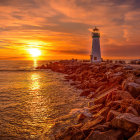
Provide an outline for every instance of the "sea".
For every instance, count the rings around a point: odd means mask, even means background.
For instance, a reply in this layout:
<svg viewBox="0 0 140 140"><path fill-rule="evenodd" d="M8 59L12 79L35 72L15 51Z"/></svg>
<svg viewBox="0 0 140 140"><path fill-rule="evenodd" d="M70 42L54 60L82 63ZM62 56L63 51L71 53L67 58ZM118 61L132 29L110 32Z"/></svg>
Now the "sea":
<svg viewBox="0 0 140 140"><path fill-rule="evenodd" d="M69 126L76 124L76 115L81 112L86 110L88 99L79 96L81 90L76 89L75 87L70 85L70 82L66 81L63 74L57 73L50 70L36 70L35 67L42 65L40 64L45 64L49 61L39 61L35 60L31 61L19 61L15 60L11 61L1 60L0 63L0 140L54 140L54 136L61 130L65 130Z"/></svg>

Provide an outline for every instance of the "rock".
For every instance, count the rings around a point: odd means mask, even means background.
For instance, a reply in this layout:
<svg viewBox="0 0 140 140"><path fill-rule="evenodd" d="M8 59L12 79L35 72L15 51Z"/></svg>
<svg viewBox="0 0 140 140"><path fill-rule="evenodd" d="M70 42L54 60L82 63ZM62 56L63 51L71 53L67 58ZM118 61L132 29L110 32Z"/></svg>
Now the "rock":
<svg viewBox="0 0 140 140"><path fill-rule="evenodd" d="M120 114L114 118L111 122L111 125L116 128L120 128L130 132L135 132L140 124L140 117L138 117L130 113L122 113Z"/></svg>
<svg viewBox="0 0 140 140"><path fill-rule="evenodd" d="M101 95L94 100L94 104L96 105L97 104L104 104L108 94L108 93L108 92Z"/></svg>
<svg viewBox="0 0 140 140"><path fill-rule="evenodd" d="M94 106L94 101L89 101L88 103L88 107L90 107Z"/></svg>
<svg viewBox="0 0 140 140"><path fill-rule="evenodd" d="M121 76L114 76L108 80L110 81L108 82L115 84L121 84L123 80L123 77Z"/></svg>
<svg viewBox="0 0 140 140"><path fill-rule="evenodd" d="M85 140L123 140L122 133L120 130L108 130L110 131L102 132L96 131L92 131L90 134Z"/></svg>
<svg viewBox="0 0 140 140"><path fill-rule="evenodd" d="M108 121L106 122L110 121L120 114L121 113L114 110L110 110L107 115L106 121Z"/></svg>
<svg viewBox="0 0 140 140"><path fill-rule="evenodd" d="M110 122L107 122L103 124L99 124L92 128L92 131L98 131L102 132L107 131L111 128L110 126Z"/></svg>
<svg viewBox="0 0 140 140"><path fill-rule="evenodd" d="M140 76L140 70L137 69L133 71L134 75L138 77Z"/></svg>
<svg viewBox="0 0 140 140"><path fill-rule="evenodd" d="M129 106L126 111L126 113L131 113L137 116L138 116L138 113L136 109L135 109L131 106Z"/></svg>
<svg viewBox="0 0 140 140"><path fill-rule="evenodd" d="M88 89L84 90L80 95L81 96L88 96L90 94L90 90Z"/></svg>
<svg viewBox="0 0 140 140"><path fill-rule="evenodd" d="M104 117L100 116L99 117L93 120L94 121L89 121L82 126L81 129L82 131L86 131L95 126L103 121Z"/></svg>
<svg viewBox="0 0 140 140"><path fill-rule="evenodd" d="M105 87L105 85L103 85L99 86L96 90L95 93L97 93L104 89Z"/></svg>
<svg viewBox="0 0 140 140"><path fill-rule="evenodd" d="M131 94L134 98L135 98L140 95L140 84L135 83L133 82L129 82L127 85L127 89Z"/></svg>
<svg viewBox="0 0 140 140"><path fill-rule="evenodd" d="M140 64L140 59L136 61L136 64Z"/></svg>
<svg viewBox="0 0 140 140"><path fill-rule="evenodd" d="M85 138L85 136L83 132L78 129L74 127L70 127L67 129L66 130L55 137L55 140L83 140L81 139Z"/></svg>
<svg viewBox="0 0 140 140"><path fill-rule="evenodd" d="M130 139L127 140L140 140L140 132L136 132Z"/></svg>
<svg viewBox="0 0 140 140"><path fill-rule="evenodd" d="M96 104L98 105L94 105L88 110L93 114L94 114L98 112L99 112L99 110L104 106L101 104Z"/></svg>
<svg viewBox="0 0 140 140"><path fill-rule="evenodd" d="M124 67L124 70L133 70L133 67L129 65L128 65Z"/></svg>
<svg viewBox="0 0 140 140"><path fill-rule="evenodd" d="M99 116L103 116L105 120L106 118L106 117L110 109L109 107L105 107L103 108L98 112L96 112L98 113L94 115L93 118L97 118Z"/></svg>
<svg viewBox="0 0 140 140"><path fill-rule="evenodd" d="M82 121L88 117L84 114L82 113L78 115L78 123Z"/></svg>
<svg viewBox="0 0 140 140"><path fill-rule="evenodd" d="M110 92L109 93L107 96L105 104L106 103L107 104L112 101L123 100L129 99L133 99L133 98L130 93L126 91L118 90L117 89Z"/></svg>
<svg viewBox="0 0 140 140"><path fill-rule="evenodd" d="M135 83L140 84L140 78L136 78L138 79L135 79Z"/></svg>
<svg viewBox="0 0 140 140"><path fill-rule="evenodd" d="M116 100L118 101L113 101L107 102L107 105L105 105L109 107L113 110L119 110L117 109L121 108L121 104L123 100Z"/></svg>

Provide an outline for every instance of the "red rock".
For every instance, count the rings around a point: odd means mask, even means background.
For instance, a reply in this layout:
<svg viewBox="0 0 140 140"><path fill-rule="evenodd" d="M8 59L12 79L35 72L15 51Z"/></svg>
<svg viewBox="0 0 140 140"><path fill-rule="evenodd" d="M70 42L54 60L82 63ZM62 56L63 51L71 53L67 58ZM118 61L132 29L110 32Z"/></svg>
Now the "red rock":
<svg viewBox="0 0 140 140"><path fill-rule="evenodd" d="M140 132L136 132L130 139L127 140L140 140Z"/></svg>
<svg viewBox="0 0 140 140"><path fill-rule="evenodd" d="M120 130L108 130L110 131L102 132L96 131L92 131L90 134L85 140L123 140L122 133Z"/></svg>
<svg viewBox="0 0 140 140"><path fill-rule="evenodd" d="M103 116L106 121L106 117L110 109L109 107L105 107L103 108L98 112L94 115L93 114L93 118L97 118L99 116Z"/></svg>
<svg viewBox="0 0 140 140"><path fill-rule="evenodd" d="M94 101L95 104L105 104L107 98L110 93L113 93L111 92L115 90L115 88L113 88L111 89L108 91L107 91L96 98Z"/></svg>
<svg viewBox="0 0 140 140"><path fill-rule="evenodd" d="M84 90L80 95L81 96L88 96L90 94L90 90L88 89Z"/></svg>
<svg viewBox="0 0 140 140"><path fill-rule="evenodd" d="M106 99L106 103L108 103L112 101L120 100L125 99L123 100L129 99L133 99L133 98L129 92L120 90L114 90L108 94Z"/></svg>
<svg viewBox="0 0 140 140"><path fill-rule="evenodd" d="M127 89L131 94L131 95L135 98L140 95L140 84L134 83L135 82L131 82L127 84Z"/></svg>
<svg viewBox="0 0 140 140"><path fill-rule="evenodd" d="M137 69L132 72L136 75L135 76L139 77L140 75L140 70Z"/></svg>
<svg viewBox="0 0 140 140"><path fill-rule="evenodd" d="M99 112L99 110L104 106L101 104L96 104L98 105L94 105L88 110L93 114L94 114L98 112Z"/></svg>
<svg viewBox="0 0 140 140"><path fill-rule="evenodd" d="M94 101L89 101L88 103L88 107L90 107L94 106Z"/></svg>
<svg viewBox="0 0 140 140"><path fill-rule="evenodd" d="M106 122L110 121L120 114L121 113L114 110L110 110L107 115L106 121L108 121Z"/></svg>
<svg viewBox="0 0 140 140"><path fill-rule="evenodd" d="M138 113L136 109L135 109L131 106L129 106L126 111L126 113L131 113L137 116L138 116Z"/></svg>
<svg viewBox="0 0 140 140"><path fill-rule="evenodd" d="M138 79L135 79L135 83L140 84L140 78L136 78Z"/></svg>
<svg viewBox="0 0 140 140"><path fill-rule="evenodd" d="M78 115L78 122L80 122L84 120L84 119L88 117L82 113Z"/></svg>
<svg viewBox="0 0 140 140"><path fill-rule="evenodd" d="M118 100L116 101L112 101L108 102L106 106L110 107L112 110L116 110L120 108L121 108L121 104L123 100Z"/></svg>
<svg viewBox="0 0 140 140"><path fill-rule="evenodd" d="M140 124L140 117L138 117L130 113L122 113L120 114L114 118L111 122L111 125L116 128L120 128L130 132L135 132Z"/></svg>
<svg viewBox="0 0 140 140"><path fill-rule="evenodd" d="M86 131L98 124L102 122L104 118L105 117L100 116L99 117L93 120L94 121L89 121L82 126L81 129L82 131Z"/></svg>
<svg viewBox="0 0 140 140"><path fill-rule="evenodd" d="M107 131L111 128L110 126L110 122L107 122L103 124L99 124L92 128L92 131L98 131L102 132Z"/></svg>
<svg viewBox="0 0 140 140"><path fill-rule="evenodd" d="M83 132L78 129L74 127L70 127L67 129L66 130L55 137L55 140L81 140L85 138L85 136Z"/></svg>

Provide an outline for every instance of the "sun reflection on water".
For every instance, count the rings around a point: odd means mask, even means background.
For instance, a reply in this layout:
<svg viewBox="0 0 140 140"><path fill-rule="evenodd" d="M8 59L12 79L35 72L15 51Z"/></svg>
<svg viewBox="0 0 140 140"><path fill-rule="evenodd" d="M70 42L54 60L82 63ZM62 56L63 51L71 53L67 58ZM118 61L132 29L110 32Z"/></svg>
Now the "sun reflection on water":
<svg viewBox="0 0 140 140"><path fill-rule="evenodd" d="M31 79L32 81L31 86L31 90L39 90L40 88L40 83L39 78L40 80L40 75L36 73L35 73L31 75Z"/></svg>
<svg viewBox="0 0 140 140"><path fill-rule="evenodd" d="M33 67L36 68L38 66L37 59L34 59L33 63Z"/></svg>

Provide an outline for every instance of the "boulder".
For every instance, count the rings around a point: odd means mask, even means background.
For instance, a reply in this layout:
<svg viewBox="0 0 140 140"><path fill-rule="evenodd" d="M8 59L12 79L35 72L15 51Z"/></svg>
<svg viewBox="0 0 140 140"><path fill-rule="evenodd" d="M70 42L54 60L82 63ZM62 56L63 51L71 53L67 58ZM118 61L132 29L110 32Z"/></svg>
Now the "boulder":
<svg viewBox="0 0 140 140"><path fill-rule="evenodd" d="M90 113L94 114L98 112L99 112L99 110L104 106L101 104L96 104L98 105L94 105L89 109Z"/></svg>
<svg viewBox="0 0 140 140"><path fill-rule="evenodd" d="M106 122L109 122L110 121L120 114L121 113L114 110L110 110L107 115L106 120Z"/></svg>
<svg viewBox="0 0 140 140"><path fill-rule="evenodd" d="M140 78L136 78L138 79L135 79L135 83L140 84Z"/></svg>
<svg viewBox="0 0 140 140"><path fill-rule="evenodd" d="M84 114L82 113L78 115L78 123L82 121L88 117Z"/></svg>
<svg viewBox="0 0 140 140"><path fill-rule="evenodd" d="M137 69L133 71L134 75L138 77L140 76L140 70Z"/></svg>
<svg viewBox="0 0 140 140"><path fill-rule="evenodd" d="M92 131L90 134L85 140L123 140L122 133L120 130L111 130L104 132L96 131Z"/></svg>
<svg viewBox="0 0 140 140"><path fill-rule="evenodd" d="M131 106L129 106L126 111L126 113L131 113L137 116L139 115L136 109Z"/></svg>
<svg viewBox="0 0 140 140"><path fill-rule="evenodd" d="M123 100L129 99L133 99L133 98L130 93L126 91L118 90L117 89L112 91L107 95L106 102L105 103L107 104L112 101Z"/></svg>
<svg viewBox="0 0 140 140"><path fill-rule="evenodd" d="M84 90L80 95L81 96L88 96L90 94L90 90L88 89Z"/></svg>
<svg viewBox="0 0 140 140"><path fill-rule="evenodd" d="M107 122L103 124L99 124L92 128L92 131L98 131L102 132L107 131L111 128L110 126L110 122Z"/></svg>
<svg viewBox="0 0 140 140"><path fill-rule="evenodd" d="M133 82L129 82L127 85L127 89L131 94L134 98L135 98L140 95L140 84L135 83Z"/></svg>
<svg viewBox="0 0 140 140"><path fill-rule="evenodd" d="M123 100L116 100L118 101L113 101L107 102L106 106L110 107L112 110L116 110L122 107L121 106Z"/></svg>
<svg viewBox="0 0 140 140"><path fill-rule="evenodd" d="M106 118L106 117L110 109L109 107L105 107L103 108L98 112L94 115L91 117L96 118L99 116L103 116L105 120Z"/></svg>
<svg viewBox="0 0 140 140"><path fill-rule="evenodd" d="M99 117L91 121L89 121L82 126L81 129L82 131L86 131L95 126L103 121L104 117L100 116Z"/></svg>
<svg viewBox="0 0 140 140"><path fill-rule="evenodd" d="M130 113L120 113L119 115L114 118L111 122L111 125L116 128L120 128L130 132L135 132L140 124L140 117L138 117Z"/></svg>
<svg viewBox="0 0 140 140"><path fill-rule="evenodd" d="M128 65L124 67L124 70L133 70L133 67L129 65Z"/></svg>
<svg viewBox="0 0 140 140"><path fill-rule="evenodd" d="M70 127L63 132L56 136L55 135L55 140L81 140L85 138L85 136L83 132L78 129L74 127Z"/></svg>
<svg viewBox="0 0 140 140"><path fill-rule="evenodd" d="M140 140L140 132L136 132L130 139L127 140Z"/></svg>
<svg viewBox="0 0 140 140"><path fill-rule="evenodd" d="M89 101L88 103L88 107L93 107L94 105L94 101Z"/></svg>

